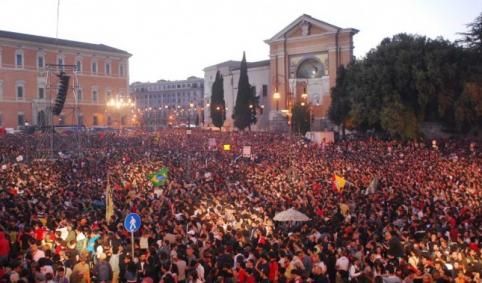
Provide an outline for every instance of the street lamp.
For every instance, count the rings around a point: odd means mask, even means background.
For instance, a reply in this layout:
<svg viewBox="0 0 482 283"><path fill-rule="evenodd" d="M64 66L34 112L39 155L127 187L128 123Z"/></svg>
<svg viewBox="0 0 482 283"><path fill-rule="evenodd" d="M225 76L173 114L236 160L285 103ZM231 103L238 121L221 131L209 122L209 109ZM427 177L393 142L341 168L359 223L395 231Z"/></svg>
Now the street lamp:
<svg viewBox="0 0 482 283"><path fill-rule="evenodd" d="M135 104L130 98L126 100L123 98L118 96L114 98L111 98L107 103L107 107L110 108L117 110L119 113L119 128L121 131L122 123L122 111L123 109L134 108Z"/></svg>
<svg viewBox="0 0 482 283"><path fill-rule="evenodd" d="M276 91L273 95L273 99L275 100L276 104L276 111L279 111L279 107L280 93Z"/></svg>
<svg viewBox="0 0 482 283"><path fill-rule="evenodd" d="M188 118L188 127L190 130L191 126L191 123L190 118L191 120L191 115L194 105L192 102L189 105L190 109L189 107Z"/></svg>

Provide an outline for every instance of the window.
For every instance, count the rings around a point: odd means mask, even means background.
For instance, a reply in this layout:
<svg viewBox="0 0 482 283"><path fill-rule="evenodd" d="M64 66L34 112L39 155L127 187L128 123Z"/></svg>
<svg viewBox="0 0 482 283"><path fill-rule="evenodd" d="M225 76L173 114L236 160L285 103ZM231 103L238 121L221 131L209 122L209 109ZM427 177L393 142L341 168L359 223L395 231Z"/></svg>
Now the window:
<svg viewBox="0 0 482 283"><path fill-rule="evenodd" d="M44 99L45 97L45 88L43 87L39 87L38 90L38 99Z"/></svg>
<svg viewBox="0 0 482 283"><path fill-rule="evenodd" d="M315 78L321 78L325 73L325 67L322 62L321 62L316 58L309 58L302 62L298 68L296 75L297 78L302 78L306 79Z"/></svg>
<svg viewBox="0 0 482 283"><path fill-rule="evenodd" d="M81 102L83 98L82 93L82 89L78 88L80 89L77 89L77 101L80 102Z"/></svg>
<svg viewBox="0 0 482 283"><path fill-rule="evenodd" d="M95 114L93 117L93 125L96 126L98 125L98 118Z"/></svg>
<svg viewBox="0 0 482 283"><path fill-rule="evenodd" d="M267 96L268 91L268 87L267 85L263 85L262 88L262 96L265 97Z"/></svg>
<svg viewBox="0 0 482 283"><path fill-rule="evenodd" d="M124 125L122 126L126 125L126 117L125 116L121 116L121 122L120 120L121 124L122 125Z"/></svg>
<svg viewBox="0 0 482 283"><path fill-rule="evenodd" d="M84 125L84 121L83 116L82 114L79 114L77 118L78 125Z"/></svg>
<svg viewBox="0 0 482 283"><path fill-rule="evenodd" d="M111 98L111 90L107 90L106 93L106 101L109 101Z"/></svg>
<svg viewBox="0 0 482 283"><path fill-rule="evenodd" d="M64 57L62 55L58 55L57 58L57 64L59 65L59 69L62 71L64 70L64 66L62 65L66 64L64 62Z"/></svg>
<svg viewBox="0 0 482 283"><path fill-rule="evenodd" d="M24 66L24 54L22 50L18 50L16 51L15 60L15 64L17 68L23 68Z"/></svg>
<svg viewBox="0 0 482 283"><path fill-rule="evenodd" d="M45 67L45 59L44 55L41 55L41 54L37 56L37 66L40 70L41 69Z"/></svg>
<svg viewBox="0 0 482 283"><path fill-rule="evenodd" d="M110 63L106 63L105 66L105 73L106 75L110 75L111 72L110 67L111 66Z"/></svg>
<svg viewBox="0 0 482 283"><path fill-rule="evenodd" d="M24 126L25 124L25 119L24 114L23 112L19 112L17 115L17 125L20 126Z"/></svg>
<svg viewBox="0 0 482 283"><path fill-rule="evenodd" d="M119 75L123 77L124 75L124 66L125 65L121 64L119 66Z"/></svg>
<svg viewBox="0 0 482 283"><path fill-rule="evenodd" d="M59 125L65 125L65 116L64 115L60 115L59 120Z"/></svg>
<svg viewBox="0 0 482 283"><path fill-rule="evenodd" d="M110 125L108 126L112 125L112 120L111 116L108 116L107 119L107 125Z"/></svg>
<svg viewBox="0 0 482 283"><path fill-rule="evenodd" d="M81 59L77 59L76 62L76 71L80 73L81 71L82 73L82 61Z"/></svg>
<svg viewBox="0 0 482 283"><path fill-rule="evenodd" d="M17 100L23 100L24 98L24 85L21 83L17 83L16 90L16 96Z"/></svg>
<svg viewBox="0 0 482 283"><path fill-rule="evenodd" d="M93 103L97 103L98 99L98 93L97 89L93 89L92 92L92 101Z"/></svg>
<svg viewBox="0 0 482 283"><path fill-rule="evenodd" d="M92 72L93 74L97 74L97 62L95 61L93 62L92 63Z"/></svg>

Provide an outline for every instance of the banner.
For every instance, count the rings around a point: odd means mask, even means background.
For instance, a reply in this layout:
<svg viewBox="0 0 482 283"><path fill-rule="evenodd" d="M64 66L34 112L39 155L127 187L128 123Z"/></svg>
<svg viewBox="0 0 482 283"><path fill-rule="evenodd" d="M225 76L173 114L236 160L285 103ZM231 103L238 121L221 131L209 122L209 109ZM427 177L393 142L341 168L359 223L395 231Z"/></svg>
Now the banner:
<svg viewBox="0 0 482 283"><path fill-rule="evenodd" d="M251 146L243 146L242 156L245 157L250 158L251 156Z"/></svg>

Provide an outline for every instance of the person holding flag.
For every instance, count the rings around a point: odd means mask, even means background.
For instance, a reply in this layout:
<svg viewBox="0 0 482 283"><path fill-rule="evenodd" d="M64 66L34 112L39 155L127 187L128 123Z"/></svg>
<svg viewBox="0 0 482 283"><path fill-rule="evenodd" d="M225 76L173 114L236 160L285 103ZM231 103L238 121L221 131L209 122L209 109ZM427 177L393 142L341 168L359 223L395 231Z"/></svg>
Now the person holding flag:
<svg viewBox="0 0 482 283"><path fill-rule="evenodd" d="M153 185L153 186L158 187L164 185L168 180L168 176L169 168L165 167L164 167L155 172L154 172L148 175L149 180L150 180Z"/></svg>
<svg viewBox="0 0 482 283"><path fill-rule="evenodd" d="M347 182L344 178L336 174L334 174L333 177L332 182L333 180L333 189L338 192L341 193L343 190Z"/></svg>

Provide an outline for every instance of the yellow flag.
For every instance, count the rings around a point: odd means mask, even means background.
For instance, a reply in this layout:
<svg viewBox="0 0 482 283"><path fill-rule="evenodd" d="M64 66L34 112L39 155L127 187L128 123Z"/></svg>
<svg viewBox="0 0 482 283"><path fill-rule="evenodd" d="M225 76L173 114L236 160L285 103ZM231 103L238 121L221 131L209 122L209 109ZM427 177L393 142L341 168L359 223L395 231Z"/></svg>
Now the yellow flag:
<svg viewBox="0 0 482 283"><path fill-rule="evenodd" d="M105 194L106 208L106 219L107 223L110 223L111 219L111 218L114 214L114 205L112 193L112 187L111 189L110 184L109 175L108 178L107 186Z"/></svg>
<svg viewBox="0 0 482 283"><path fill-rule="evenodd" d="M346 184L346 180L342 177L335 174L334 173L333 180L333 188L337 191L339 192L342 191Z"/></svg>

